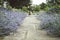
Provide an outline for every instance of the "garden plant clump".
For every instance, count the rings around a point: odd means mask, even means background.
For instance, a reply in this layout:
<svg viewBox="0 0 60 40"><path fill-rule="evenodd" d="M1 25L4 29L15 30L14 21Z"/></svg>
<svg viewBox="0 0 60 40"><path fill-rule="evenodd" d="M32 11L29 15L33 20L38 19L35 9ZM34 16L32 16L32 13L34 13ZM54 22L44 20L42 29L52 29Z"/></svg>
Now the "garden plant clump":
<svg viewBox="0 0 60 40"><path fill-rule="evenodd" d="M37 17L40 21L40 29L42 29L46 31L50 36L60 36L60 14L53 12L49 11L47 12L42 13Z"/></svg>
<svg viewBox="0 0 60 40"><path fill-rule="evenodd" d="M6 36L11 34L9 33L15 32L22 22L22 20L28 15L22 12L14 12L10 10L4 8L0 8L0 36Z"/></svg>

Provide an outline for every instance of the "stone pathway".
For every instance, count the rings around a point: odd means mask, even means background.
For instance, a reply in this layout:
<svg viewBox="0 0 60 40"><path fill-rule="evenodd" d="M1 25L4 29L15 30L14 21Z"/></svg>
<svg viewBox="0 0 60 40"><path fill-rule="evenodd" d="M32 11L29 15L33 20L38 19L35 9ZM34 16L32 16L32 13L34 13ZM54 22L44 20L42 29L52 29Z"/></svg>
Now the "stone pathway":
<svg viewBox="0 0 60 40"><path fill-rule="evenodd" d="M40 23L41 22L37 20L36 17L35 18L32 14L31 16L25 18L25 19L21 25L21 27L19 27L16 34L5 37L3 40L60 40L59 38L51 37L46 35L46 32L42 30L38 30L38 27Z"/></svg>

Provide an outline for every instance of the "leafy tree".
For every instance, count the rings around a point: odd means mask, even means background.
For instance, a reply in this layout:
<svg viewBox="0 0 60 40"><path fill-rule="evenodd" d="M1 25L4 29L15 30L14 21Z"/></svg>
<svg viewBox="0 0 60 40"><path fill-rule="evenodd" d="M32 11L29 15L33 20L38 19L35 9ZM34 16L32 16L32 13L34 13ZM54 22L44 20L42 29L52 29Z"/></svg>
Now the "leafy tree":
<svg viewBox="0 0 60 40"><path fill-rule="evenodd" d="M48 5L51 6L53 6L60 5L60 0L46 0Z"/></svg>
<svg viewBox="0 0 60 40"><path fill-rule="evenodd" d="M23 8L21 7L26 6L30 5L30 0L7 0L9 3L11 7L12 5L12 8Z"/></svg>
<svg viewBox="0 0 60 40"><path fill-rule="evenodd" d="M42 3L40 5L40 9L42 10L46 10L48 6L46 5L48 4Z"/></svg>
<svg viewBox="0 0 60 40"><path fill-rule="evenodd" d="M3 4L3 0L0 0L0 6L4 5Z"/></svg>
<svg viewBox="0 0 60 40"><path fill-rule="evenodd" d="M36 11L40 11L40 6L36 5L35 10Z"/></svg>
<svg viewBox="0 0 60 40"><path fill-rule="evenodd" d="M49 11L53 12L60 13L60 0L47 0L47 3L49 7Z"/></svg>
<svg viewBox="0 0 60 40"><path fill-rule="evenodd" d="M29 0L0 0L0 5L4 5L3 4L4 1L8 2L9 5L13 8L22 8L24 6L29 6L31 1Z"/></svg>

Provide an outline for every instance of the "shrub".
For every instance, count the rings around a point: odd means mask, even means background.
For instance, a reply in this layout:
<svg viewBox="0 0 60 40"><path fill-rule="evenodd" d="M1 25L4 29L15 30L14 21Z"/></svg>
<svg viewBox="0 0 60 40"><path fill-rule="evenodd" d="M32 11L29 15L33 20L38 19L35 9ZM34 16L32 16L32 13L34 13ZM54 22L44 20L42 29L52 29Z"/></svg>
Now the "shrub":
<svg viewBox="0 0 60 40"><path fill-rule="evenodd" d="M0 36L6 36L13 32L15 32L22 22L22 20L28 15L23 13L24 12L14 12L10 10L8 10L4 8L0 8Z"/></svg>
<svg viewBox="0 0 60 40"><path fill-rule="evenodd" d="M40 29L42 29L46 31L49 35L58 36L60 36L60 14L54 13L48 13L44 12L46 13L41 13L38 17L38 18L40 21Z"/></svg>

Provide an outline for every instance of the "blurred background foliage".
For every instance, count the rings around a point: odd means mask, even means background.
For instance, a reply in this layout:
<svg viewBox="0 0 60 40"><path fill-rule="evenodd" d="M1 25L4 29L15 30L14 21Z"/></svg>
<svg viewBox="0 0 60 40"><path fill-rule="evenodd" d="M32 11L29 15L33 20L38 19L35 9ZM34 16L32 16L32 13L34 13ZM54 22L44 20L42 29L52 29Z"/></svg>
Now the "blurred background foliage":
<svg viewBox="0 0 60 40"><path fill-rule="evenodd" d="M39 5L30 6L32 5L32 1L30 0L12 0L14 1L10 0L0 0L0 8L2 6L3 7L5 1L6 5L6 8L10 9L15 8L16 9L20 9L26 12L30 11L33 12L38 12L42 10L45 11L54 11L59 13L60 11L60 0L46 0L46 3L42 3Z"/></svg>

